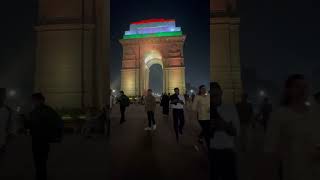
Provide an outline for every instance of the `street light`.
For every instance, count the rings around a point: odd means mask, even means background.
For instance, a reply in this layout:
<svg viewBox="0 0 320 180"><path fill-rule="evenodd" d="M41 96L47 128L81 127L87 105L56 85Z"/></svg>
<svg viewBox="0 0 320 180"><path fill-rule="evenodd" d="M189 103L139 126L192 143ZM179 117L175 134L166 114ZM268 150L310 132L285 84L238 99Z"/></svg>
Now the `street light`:
<svg viewBox="0 0 320 180"><path fill-rule="evenodd" d="M193 88L192 90L190 90L191 93L195 93L194 92Z"/></svg>
<svg viewBox="0 0 320 180"><path fill-rule="evenodd" d="M112 92L115 93L117 91L113 89Z"/></svg>

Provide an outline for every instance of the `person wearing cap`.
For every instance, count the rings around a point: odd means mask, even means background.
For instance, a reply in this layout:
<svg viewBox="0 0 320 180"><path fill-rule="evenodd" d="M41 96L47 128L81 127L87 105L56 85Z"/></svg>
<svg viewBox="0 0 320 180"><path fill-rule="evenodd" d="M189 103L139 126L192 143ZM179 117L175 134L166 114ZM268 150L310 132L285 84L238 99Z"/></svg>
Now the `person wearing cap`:
<svg viewBox="0 0 320 180"><path fill-rule="evenodd" d="M129 98L124 94L124 91L120 91L120 95L117 100L120 105L120 109L121 115L120 124L124 123L126 120L125 121L125 116L126 108L129 106L130 102Z"/></svg>
<svg viewBox="0 0 320 180"><path fill-rule="evenodd" d="M174 125L174 130L176 135L176 139L178 143L179 141L179 135L182 135L183 133L183 128L185 123L184 112L185 99L183 95L180 94L180 92L179 88L175 88L174 91L175 92L174 94L170 96L170 102L172 109Z"/></svg>
<svg viewBox="0 0 320 180"><path fill-rule="evenodd" d="M45 97L40 93L36 93L32 95L32 103L33 109L30 115L29 126L30 132L32 139L32 149L35 167L36 173L36 180L47 180L47 164L50 147L49 143L58 142L61 140L62 131L63 127L57 127L57 120L62 123L62 121L60 117L52 108L45 104ZM59 132L55 131L59 129Z"/></svg>

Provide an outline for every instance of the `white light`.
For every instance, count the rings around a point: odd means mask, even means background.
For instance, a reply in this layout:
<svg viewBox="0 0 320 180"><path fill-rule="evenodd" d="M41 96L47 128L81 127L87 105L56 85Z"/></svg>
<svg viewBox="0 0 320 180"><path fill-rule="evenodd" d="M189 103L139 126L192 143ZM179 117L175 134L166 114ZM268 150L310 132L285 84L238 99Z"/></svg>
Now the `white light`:
<svg viewBox="0 0 320 180"><path fill-rule="evenodd" d="M311 106L311 104L308 100L307 102L305 102L306 107L307 106Z"/></svg>
<svg viewBox="0 0 320 180"><path fill-rule="evenodd" d="M194 90L190 90L191 93L194 93Z"/></svg>
<svg viewBox="0 0 320 180"><path fill-rule="evenodd" d="M113 93L117 92L115 91L117 90L112 90Z"/></svg>

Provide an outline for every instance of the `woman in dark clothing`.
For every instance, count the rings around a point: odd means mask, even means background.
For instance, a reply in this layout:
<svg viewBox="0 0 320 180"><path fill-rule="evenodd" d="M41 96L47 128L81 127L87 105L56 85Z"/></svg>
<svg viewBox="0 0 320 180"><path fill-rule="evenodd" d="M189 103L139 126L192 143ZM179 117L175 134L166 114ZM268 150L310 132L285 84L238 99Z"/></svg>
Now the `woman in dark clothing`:
<svg viewBox="0 0 320 180"><path fill-rule="evenodd" d="M165 115L169 115L169 106L170 98L165 92L164 95L162 97L161 101L161 105L163 109L163 114Z"/></svg>

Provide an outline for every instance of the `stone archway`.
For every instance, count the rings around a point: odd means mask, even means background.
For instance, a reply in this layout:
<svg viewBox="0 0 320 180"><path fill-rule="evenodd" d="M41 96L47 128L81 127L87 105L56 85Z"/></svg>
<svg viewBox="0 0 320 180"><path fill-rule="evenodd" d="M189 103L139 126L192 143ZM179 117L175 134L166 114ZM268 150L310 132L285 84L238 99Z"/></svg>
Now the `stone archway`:
<svg viewBox="0 0 320 180"><path fill-rule="evenodd" d="M144 58L145 70L143 76L145 77L144 80L144 90L146 90L150 88L150 79L149 77L150 73L150 69L153 65L157 64L161 66L163 73L162 72L163 82L158 82L163 84L162 88L163 86L162 92L164 92L166 88L165 89L164 72L164 67L162 55L158 52L153 50L151 52L147 53L145 57Z"/></svg>
<svg viewBox="0 0 320 180"><path fill-rule="evenodd" d="M178 87L183 94L185 91L185 67L183 53L183 48L186 36L181 33L181 28L175 26L175 20L154 19L153 20L149 20L132 23L130 27L130 31L127 31L123 39L119 40L123 47L123 56L121 74L121 89L129 96L142 96L149 87L148 77L149 75L149 69L151 65L156 63L161 65L163 68L163 91L169 93L173 92L174 88ZM155 26L159 25L161 23L161 29L157 29ZM135 28L139 29L139 32L133 32Z"/></svg>

